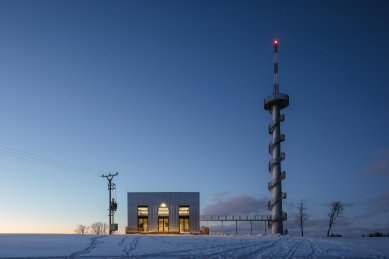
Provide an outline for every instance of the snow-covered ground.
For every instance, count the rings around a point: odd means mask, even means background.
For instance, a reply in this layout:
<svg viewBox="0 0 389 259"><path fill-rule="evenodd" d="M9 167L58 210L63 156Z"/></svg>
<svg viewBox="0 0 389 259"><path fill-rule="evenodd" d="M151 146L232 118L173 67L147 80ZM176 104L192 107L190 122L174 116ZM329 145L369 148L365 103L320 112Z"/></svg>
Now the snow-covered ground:
<svg viewBox="0 0 389 259"><path fill-rule="evenodd" d="M275 236L222 236L160 235L118 235L108 236L84 235L25 234L0 234L0 258L35 258L39 259L46 258L100 258L197 258L389 258L389 238L342 238Z"/></svg>

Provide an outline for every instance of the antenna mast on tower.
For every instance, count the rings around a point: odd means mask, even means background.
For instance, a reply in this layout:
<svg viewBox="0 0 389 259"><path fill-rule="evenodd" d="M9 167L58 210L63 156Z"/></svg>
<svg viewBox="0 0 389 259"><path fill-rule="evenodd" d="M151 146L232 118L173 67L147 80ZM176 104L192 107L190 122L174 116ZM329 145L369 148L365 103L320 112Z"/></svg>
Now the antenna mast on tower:
<svg viewBox="0 0 389 259"><path fill-rule="evenodd" d="M274 40L274 78L273 89L273 93L274 95L278 95L279 91L278 76L278 40Z"/></svg>

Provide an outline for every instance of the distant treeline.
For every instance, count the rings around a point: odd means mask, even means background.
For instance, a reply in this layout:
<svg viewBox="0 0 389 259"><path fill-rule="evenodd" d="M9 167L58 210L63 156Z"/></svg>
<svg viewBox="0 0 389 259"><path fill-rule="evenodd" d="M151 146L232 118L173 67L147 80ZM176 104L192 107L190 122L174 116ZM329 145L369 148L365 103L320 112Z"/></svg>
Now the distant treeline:
<svg viewBox="0 0 389 259"><path fill-rule="evenodd" d="M333 234L333 233L329 236L332 237L342 237L342 235L340 234Z"/></svg>
<svg viewBox="0 0 389 259"><path fill-rule="evenodd" d="M378 232L374 233L370 233L366 236L369 237L389 237L389 233L385 235L385 234ZM362 237L366 237L365 234L362 234Z"/></svg>
<svg viewBox="0 0 389 259"><path fill-rule="evenodd" d="M107 234L108 230L108 225L107 223L99 222L95 222L89 226L83 225L81 224L77 225L76 229L74 229L74 233L79 234L96 234L98 235L103 234Z"/></svg>

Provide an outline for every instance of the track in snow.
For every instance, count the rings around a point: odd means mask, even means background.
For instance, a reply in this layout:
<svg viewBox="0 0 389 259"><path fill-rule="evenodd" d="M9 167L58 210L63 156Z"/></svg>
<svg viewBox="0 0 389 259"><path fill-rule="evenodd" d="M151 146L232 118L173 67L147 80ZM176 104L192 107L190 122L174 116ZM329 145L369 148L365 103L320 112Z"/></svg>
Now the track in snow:
<svg viewBox="0 0 389 259"><path fill-rule="evenodd" d="M125 235L103 236L81 235L15 235L5 234L0 236L0 258L17 259L76 259L80 258L99 259L158 258L262 258L286 258L290 259L299 258L374 258L389 259L389 238L325 238L281 236L223 236L157 235Z"/></svg>

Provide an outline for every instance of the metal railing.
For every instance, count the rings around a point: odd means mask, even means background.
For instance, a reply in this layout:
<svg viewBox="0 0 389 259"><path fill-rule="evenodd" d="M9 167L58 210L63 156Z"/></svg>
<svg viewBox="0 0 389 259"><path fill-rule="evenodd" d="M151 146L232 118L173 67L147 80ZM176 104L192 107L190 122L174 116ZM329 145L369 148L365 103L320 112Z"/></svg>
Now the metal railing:
<svg viewBox="0 0 389 259"><path fill-rule="evenodd" d="M286 172L284 171L282 171L280 175L276 178L274 179L270 182L268 182L268 188L270 192L272 192L272 188L279 182L285 179L286 177Z"/></svg>
<svg viewBox="0 0 389 259"><path fill-rule="evenodd" d="M282 212L282 215L278 215L274 216L270 215L200 215L200 221L262 221L283 220L287 220L287 214L284 212Z"/></svg>
<svg viewBox="0 0 389 259"><path fill-rule="evenodd" d="M280 94L272 95L271 95L265 98L264 103L264 107L265 109L270 111L271 113L271 108L276 104L278 104L280 107L282 109L288 106L289 104L289 97L288 95L283 93L278 93Z"/></svg>
<svg viewBox="0 0 389 259"><path fill-rule="evenodd" d="M268 201L268 209L271 210L272 210L272 209L277 201L282 200L280 199L285 199L287 195L286 194L285 192L282 192L278 194L274 197Z"/></svg>
<svg viewBox="0 0 389 259"><path fill-rule="evenodd" d="M285 159L285 153L283 152L281 152L280 156L272 159L270 160L268 165L269 167L268 169L270 170L268 170L271 174L272 172L272 170L274 166L274 164L278 164Z"/></svg>
<svg viewBox="0 0 389 259"><path fill-rule="evenodd" d="M285 117L284 113L283 115L282 113L277 120L274 120L269 124L268 129L269 134L272 134L276 125L279 123L284 121Z"/></svg>
<svg viewBox="0 0 389 259"><path fill-rule="evenodd" d="M270 141L269 146L268 144L269 150L269 154L272 155L272 152L274 148L274 146L280 142L285 141L285 135L283 134L279 134L281 135L278 135Z"/></svg>
<svg viewBox="0 0 389 259"><path fill-rule="evenodd" d="M270 215L200 215L200 221L265 221L272 220L272 216Z"/></svg>

